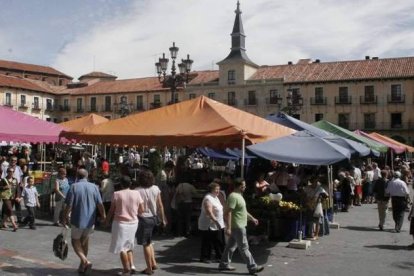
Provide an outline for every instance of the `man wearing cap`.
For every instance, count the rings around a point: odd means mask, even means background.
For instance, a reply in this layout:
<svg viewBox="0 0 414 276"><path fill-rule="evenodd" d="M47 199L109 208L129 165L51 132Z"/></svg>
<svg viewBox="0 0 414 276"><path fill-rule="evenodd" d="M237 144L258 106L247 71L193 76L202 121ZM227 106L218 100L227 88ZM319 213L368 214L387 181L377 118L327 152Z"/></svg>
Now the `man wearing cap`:
<svg viewBox="0 0 414 276"><path fill-rule="evenodd" d="M409 190L406 183L401 179L401 174L398 170L394 172L394 177L389 183L386 189L386 193L390 195L391 199L392 207L393 219L395 223L395 232L400 233L403 223L405 210L407 206L407 201L409 194Z"/></svg>

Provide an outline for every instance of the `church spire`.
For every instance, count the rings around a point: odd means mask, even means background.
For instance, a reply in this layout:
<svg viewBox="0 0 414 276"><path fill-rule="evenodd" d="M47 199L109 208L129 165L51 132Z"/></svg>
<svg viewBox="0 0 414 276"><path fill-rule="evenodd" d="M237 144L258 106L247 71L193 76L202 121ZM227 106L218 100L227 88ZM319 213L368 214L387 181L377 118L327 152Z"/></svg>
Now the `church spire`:
<svg viewBox="0 0 414 276"><path fill-rule="evenodd" d="M244 32L241 15L242 12L240 8L240 3L241 2L237 1L237 7L234 14L236 14L233 29L231 35L232 39L231 40L231 51L229 55L225 59L218 63L219 65L225 63L233 61L243 61L243 62L258 68L258 66L249 59L246 53L245 44L245 40L246 36Z"/></svg>

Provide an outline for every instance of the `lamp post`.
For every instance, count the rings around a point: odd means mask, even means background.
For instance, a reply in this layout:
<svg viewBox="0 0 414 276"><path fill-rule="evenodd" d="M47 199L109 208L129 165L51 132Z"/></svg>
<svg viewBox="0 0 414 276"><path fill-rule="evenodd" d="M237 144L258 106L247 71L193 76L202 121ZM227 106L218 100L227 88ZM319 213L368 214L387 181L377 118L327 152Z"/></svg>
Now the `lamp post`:
<svg viewBox="0 0 414 276"><path fill-rule="evenodd" d="M133 103L128 104L126 96L121 96L120 101L119 103L114 103L114 105L116 109L120 115L121 118L124 117L128 116L132 110L133 106ZM119 110L118 108L119 106Z"/></svg>
<svg viewBox="0 0 414 276"><path fill-rule="evenodd" d="M173 42L173 46L169 48L170 53L172 61L171 70L171 74L167 76L167 72L169 59L165 57L165 52L163 55L155 64L158 76L159 81L163 84L164 87L169 87L171 91L171 100L170 104L176 103L177 99L175 98L175 94L177 87L183 85L188 82L189 73L191 70L193 60L191 60L189 55L187 55L187 59L182 59L180 64L178 64L179 74L177 74L176 69L176 60L179 48L175 46L175 42Z"/></svg>
<svg viewBox="0 0 414 276"><path fill-rule="evenodd" d="M294 93L293 89L289 88L288 90L287 88L287 97L286 95L287 105L284 107L280 110L291 116L295 114L301 109L303 104L302 101L301 95L298 93Z"/></svg>

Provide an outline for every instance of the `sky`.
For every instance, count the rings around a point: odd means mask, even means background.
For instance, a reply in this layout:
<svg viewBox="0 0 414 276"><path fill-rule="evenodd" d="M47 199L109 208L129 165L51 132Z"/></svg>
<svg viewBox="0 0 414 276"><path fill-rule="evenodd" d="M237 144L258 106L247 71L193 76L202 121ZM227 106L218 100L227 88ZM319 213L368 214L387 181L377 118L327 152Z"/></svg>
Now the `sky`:
<svg viewBox="0 0 414 276"><path fill-rule="evenodd" d="M173 40L179 48L178 58L185 58L188 53L193 61L193 70L218 70L216 63L225 58L230 51L231 41L230 35L234 21L237 0L23 0L0 0L0 59L50 66L75 78L93 71L99 71L116 75L120 79L156 76L154 64L163 52L168 53ZM246 47L249 58L258 65L276 65L307 58L325 61L352 60L364 59L367 55L382 58L414 56L414 1L408 0L240 0L244 28L246 36Z"/></svg>

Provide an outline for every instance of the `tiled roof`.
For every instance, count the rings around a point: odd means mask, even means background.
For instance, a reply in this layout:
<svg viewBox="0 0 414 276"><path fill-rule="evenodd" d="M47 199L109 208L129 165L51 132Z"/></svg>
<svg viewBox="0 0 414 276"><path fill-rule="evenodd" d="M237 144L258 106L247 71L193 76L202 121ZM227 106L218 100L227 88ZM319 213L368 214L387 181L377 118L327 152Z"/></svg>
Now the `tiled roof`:
<svg viewBox="0 0 414 276"><path fill-rule="evenodd" d="M193 73L191 74L196 76L190 80L192 81L189 82L190 86L192 84L197 84L211 82L220 80L219 79L219 71L215 70L217 71L199 71L191 72Z"/></svg>
<svg viewBox="0 0 414 276"><path fill-rule="evenodd" d="M68 94L66 91L66 86L56 86L44 81L30 79L28 78L23 79L26 80L42 88L52 94L58 95L67 94Z"/></svg>
<svg viewBox="0 0 414 276"><path fill-rule="evenodd" d="M0 73L0 87L5 87L19 89L42 92L50 92L50 91L31 82L26 79L19 78L15 77L2 75Z"/></svg>
<svg viewBox="0 0 414 276"><path fill-rule="evenodd" d="M80 76L79 79L80 80L84 78L116 78L118 77L110 74L109 74L101 72L94 71L84 75Z"/></svg>
<svg viewBox="0 0 414 276"><path fill-rule="evenodd" d="M11 61L4 60L0 60L0 68L30 72L34 72L47 74L61 76L66 78L72 80L73 78L51 67L31 64L22 63Z"/></svg>
<svg viewBox="0 0 414 276"><path fill-rule="evenodd" d="M282 79L287 83L318 82L341 81L380 79L407 78L414 78L414 57L405 57L403 58L369 59L368 60L346 61L310 63L300 62L299 64L268 66L260 67L254 75L250 78L251 80L270 79Z"/></svg>
<svg viewBox="0 0 414 276"><path fill-rule="evenodd" d="M121 80L109 81L102 81L85 87L72 89L66 89L66 91L73 95L96 94L124 93L143 92L156 91L160 91L169 88L163 88L159 81L157 77L149 77L147 78L142 78Z"/></svg>

